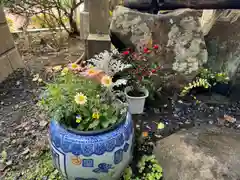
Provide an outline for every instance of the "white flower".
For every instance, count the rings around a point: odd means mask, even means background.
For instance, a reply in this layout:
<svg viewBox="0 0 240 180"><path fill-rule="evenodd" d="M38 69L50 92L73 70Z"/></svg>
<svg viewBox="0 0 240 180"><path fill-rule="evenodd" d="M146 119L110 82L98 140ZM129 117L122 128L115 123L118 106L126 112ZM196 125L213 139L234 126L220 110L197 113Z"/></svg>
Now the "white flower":
<svg viewBox="0 0 240 180"><path fill-rule="evenodd" d="M117 81L113 83L114 84L112 85L117 87L121 85L126 85L127 84L127 80L125 79L118 79Z"/></svg>

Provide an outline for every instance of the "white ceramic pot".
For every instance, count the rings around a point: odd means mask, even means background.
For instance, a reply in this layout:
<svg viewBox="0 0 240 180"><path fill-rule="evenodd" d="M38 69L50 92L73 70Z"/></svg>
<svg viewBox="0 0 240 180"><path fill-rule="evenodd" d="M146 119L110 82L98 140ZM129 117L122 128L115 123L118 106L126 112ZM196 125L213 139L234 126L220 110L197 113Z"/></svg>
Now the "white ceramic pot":
<svg viewBox="0 0 240 180"><path fill-rule="evenodd" d="M57 122L53 120L50 125L50 144L54 165L59 171L65 179L70 180L118 180L124 170L128 165L132 159L133 143L133 137L134 135L132 119L130 113L127 114L126 120L115 126L105 130L101 130L101 132L81 132L77 133L69 131L69 130L62 126Z"/></svg>
<svg viewBox="0 0 240 180"><path fill-rule="evenodd" d="M128 92L132 90L132 88L130 87L126 87L125 92L126 97L129 105L129 112L132 114L139 114L143 113L145 102L146 98L149 96L149 92L148 90L144 88L140 90L140 91L144 93L145 95L141 97L133 97L128 95Z"/></svg>

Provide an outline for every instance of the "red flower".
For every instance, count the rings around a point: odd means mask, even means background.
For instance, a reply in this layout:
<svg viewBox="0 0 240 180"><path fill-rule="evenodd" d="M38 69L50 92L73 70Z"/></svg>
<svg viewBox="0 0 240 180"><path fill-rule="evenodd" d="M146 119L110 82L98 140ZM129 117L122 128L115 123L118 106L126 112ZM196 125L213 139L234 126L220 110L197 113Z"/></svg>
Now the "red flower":
<svg viewBox="0 0 240 180"><path fill-rule="evenodd" d="M154 45L153 48L157 50L158 48L159 50L159 46L158 45Z"/></svg>
<svg viewBox="0 0 240 180"><path fill-rule="evenodd" d="M149 49L146 53L148 54L152 52L150 51Z"/></svg>
<svg viewBox="0 0 240 180"><path fill-rule="evenodd" d="M150 50L148 48L144 48L144 53L146 53Z"/></svg>
<svg viewBox="0 0 240 180"><path fill-rule="evenodd" d="M154 69L150 72L155 73L156 73L156 69Z"/></svg>
<svg viewBox="0 0 240 180"><path fill-rule="evenodd" d="M124 50L123 55L129 55L131 53L129 51L125 51Z"/></svg>

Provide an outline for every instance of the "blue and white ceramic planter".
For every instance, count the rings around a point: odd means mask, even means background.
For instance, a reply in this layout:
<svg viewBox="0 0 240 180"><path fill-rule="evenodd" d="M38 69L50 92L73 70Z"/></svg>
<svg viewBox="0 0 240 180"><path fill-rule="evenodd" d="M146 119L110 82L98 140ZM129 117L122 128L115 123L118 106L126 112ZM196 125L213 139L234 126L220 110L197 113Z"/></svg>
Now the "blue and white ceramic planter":
<svg viewBox="0 0 240 180"><path fill-rule="evenodd" d="M51 121L50 128L50 141L53 160L55 166L64 177L68 180L115 180L119 179L122 173L132 159L133 137L134 132L133 127L132 119L130 114L128 114L125 121L117 126L117 127L109 131L96 134L95 132L88 134L74 133L67 130L61 126L55 121Z"/></svg>

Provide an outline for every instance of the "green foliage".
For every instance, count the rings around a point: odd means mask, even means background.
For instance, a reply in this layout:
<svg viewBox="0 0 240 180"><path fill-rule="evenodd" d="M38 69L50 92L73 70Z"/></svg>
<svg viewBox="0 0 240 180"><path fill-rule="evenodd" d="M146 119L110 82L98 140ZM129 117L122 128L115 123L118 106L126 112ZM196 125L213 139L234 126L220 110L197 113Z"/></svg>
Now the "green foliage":
<svg viewBox="0 0 240 180"><path fill-rule="evenodd" d="M229 78L227 74L228 73L222 72L212 72L211 70L207 69L201 69L199 75L199 77L204 79L208 80L209 83L213 85L215 85L217 83L227 83L229 82Z"/></svg>
<svg viewBox="0 0 240 180"><path fill-rule="evenodd" d="M132 169L129 167L125 169L123 177L124 180L159 180L162 178L163 174L162 168L158 163L155 157L156 156L147 156L145 154L139 162L138 165L139 174L138 175L134 177L133 172L132 174Z"/></svg>
<svg viewBox="0 0 240 180"><path fill-rule="evenodd" d="M181 90L180 96L184 96L188 94L193 88L201 87L205 87L203 88L207 89L211 86L207 80L207 79L198 78L195 80L191 83L190 82L187 86L186 85L182 91Z"/></svg>
<svg viewBox="0 0 240 180"><path fill-rule="evenodd" d="M70 70L66 71L66 68L64 68L61 73L56 74L52 83L46 83L45 91L42 95L39 105L48 113L50 117L57 121L64 124L68 127L83 131L98 130L107 128L117 123L125 118L127 110L126 105L122 103L117 99L112 91L111 87L107 87L87 77L78 74ZM103 76L106 78L111 78L108 76Z"/></svg>
<svg viewBox="0 0 240 180"><path fill-rule="evenodd" d="M203 87L203 88L207 89L215 85L217 84L215 83L227 83L229 82L229 78L227 74L222 72L212 72L211 70L207 69L201 69L199 72L199 74L193 82L188 84L188 85L184 87L180 94L180 96L184 96L188 94L193 88Z"/></svg>
<svg viewBox="0 0 240 180"><path fill-rule="evenodd" d="M48 14L46 14L40 13L42 14L35 15L31 17L31 24L37 27L38 28L51 28L60 27L61 25L61 23L67 24L69 20L68 19L66 16L60 17L62 18L57 18L57 19L53 17Z"/></svg>

